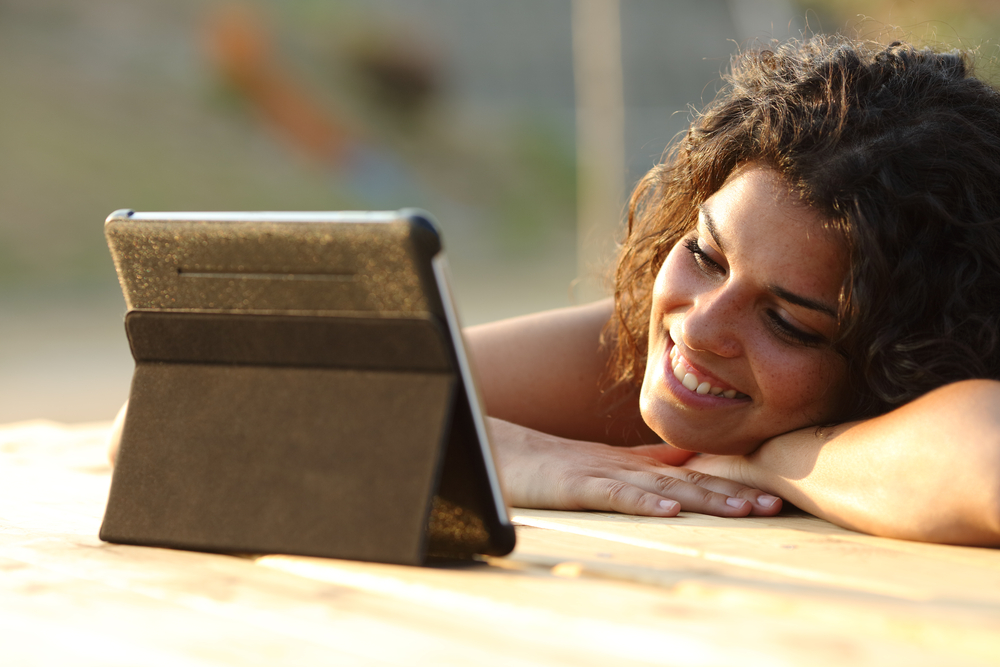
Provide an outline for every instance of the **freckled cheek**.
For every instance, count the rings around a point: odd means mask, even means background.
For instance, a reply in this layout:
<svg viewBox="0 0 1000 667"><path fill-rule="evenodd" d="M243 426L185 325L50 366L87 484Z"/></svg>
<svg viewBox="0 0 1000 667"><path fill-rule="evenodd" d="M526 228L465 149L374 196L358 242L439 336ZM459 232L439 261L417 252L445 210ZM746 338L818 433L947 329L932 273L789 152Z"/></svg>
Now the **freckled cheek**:
<svg viewBox="0 0 1000 667"><path fill-rule="evenodd" d="M806 415L811 419L832 414L840 399L841 385L834 361L823 359L801 363L773 360L762 365L757 377L762 394L774 408L793 413Z"/></svg>

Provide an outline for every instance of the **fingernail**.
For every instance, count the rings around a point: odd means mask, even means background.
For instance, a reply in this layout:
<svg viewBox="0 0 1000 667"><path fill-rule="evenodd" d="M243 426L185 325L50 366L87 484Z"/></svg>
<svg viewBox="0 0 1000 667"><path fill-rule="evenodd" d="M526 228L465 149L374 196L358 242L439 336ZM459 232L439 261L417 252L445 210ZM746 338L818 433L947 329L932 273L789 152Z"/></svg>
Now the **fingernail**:
<svg viewBox="0 0 1000 667"><path fill-rule="evenodd" d="M778 498L770 495L763 494L757 497L758 504L764 507L772 507L778 500Z"/></svg>
<svg viewBox="0 0 1000 667"><path fill-rule="evenodd" d="M741 508L745 505L746 501L742 499L732 497L728 497L726 501L727 504L735 508Z"/></svg>
<svg viewBox="0 0 1000 667"><path fill-rule="evenodd" d="M662 500L658 501L659 508L670 511L674 510L678 505L675 501L667 500Z"/></svg>

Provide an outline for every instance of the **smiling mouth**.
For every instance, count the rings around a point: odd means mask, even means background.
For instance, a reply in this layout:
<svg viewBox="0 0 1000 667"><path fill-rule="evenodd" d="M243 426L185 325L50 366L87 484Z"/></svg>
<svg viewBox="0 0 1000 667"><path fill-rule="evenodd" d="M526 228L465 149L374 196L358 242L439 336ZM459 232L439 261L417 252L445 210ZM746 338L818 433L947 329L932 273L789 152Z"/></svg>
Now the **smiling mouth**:
<svg viewBox="0 0 1000 667"><path fill-rule="evenodd" d="M701 395L712 395L720 398L740 400L749 398L749 396L723 384L717 384L717 380L701 377L697 374L677 351L677 346L673 345L669 353L669 358L673 373L682 386L693 393Z"/></svg>

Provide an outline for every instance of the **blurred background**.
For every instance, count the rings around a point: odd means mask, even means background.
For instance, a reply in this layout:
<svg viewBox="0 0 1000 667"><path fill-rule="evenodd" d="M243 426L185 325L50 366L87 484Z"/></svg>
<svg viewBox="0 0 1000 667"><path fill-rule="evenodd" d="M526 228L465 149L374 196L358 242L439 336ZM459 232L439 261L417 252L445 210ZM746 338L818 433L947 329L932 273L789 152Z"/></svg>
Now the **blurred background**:
<svg viewBox="0 0 1000 667"><path fill-rule="evenodd" d="M124 305L102 233L103 220L112 210L307 210L425 208L434 214L443 230L463 321L470 324L599 298L626 194L689 120L690 110L710 101L732 53L759 40L838 30L886 41L900 37L979 50L980 73L990 77L997 53L1000 3L993 0L849 0L814 2L779 0L221 0L0 0L0 423L39 417L73 422L111 419L126 396L132 367L122 323Z"/></svg>

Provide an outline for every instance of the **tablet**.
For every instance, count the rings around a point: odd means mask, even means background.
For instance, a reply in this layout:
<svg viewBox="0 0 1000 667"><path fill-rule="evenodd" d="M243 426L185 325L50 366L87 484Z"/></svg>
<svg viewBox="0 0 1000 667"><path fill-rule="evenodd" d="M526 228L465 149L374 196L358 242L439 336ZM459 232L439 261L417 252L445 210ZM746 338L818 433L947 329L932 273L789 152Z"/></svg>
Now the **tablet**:
<svg viewBox="0 0 1000 667"><path fill-rule="evenodd" d="M454 306L441 236L429 215L422 211L364 212L145 213L119 209L107 218L104 229L126 301L125 329L136 364L122 438L100 535L105 541L221 552L294 554L413 564L432 558L509 554L515 539L501 493L482 410Z"/></svg>

